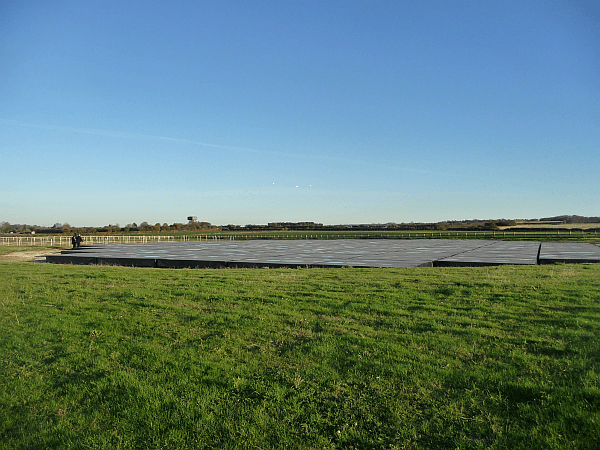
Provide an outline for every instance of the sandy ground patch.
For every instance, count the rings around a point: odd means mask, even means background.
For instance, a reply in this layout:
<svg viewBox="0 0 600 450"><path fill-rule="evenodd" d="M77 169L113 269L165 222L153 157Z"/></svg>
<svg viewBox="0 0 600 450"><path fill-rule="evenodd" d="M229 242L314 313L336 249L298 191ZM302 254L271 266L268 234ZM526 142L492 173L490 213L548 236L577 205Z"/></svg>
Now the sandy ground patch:
<svg viewBox="0 0 600 450"><path fill-rule="evenodd" d="M60 250L55 251L44 249L46 250L23 251L8 253L0 256L0 261L8 261L12 262L19 261L28 262L45 263L46 261L45 256L52 254L60 254Z"/></svg>

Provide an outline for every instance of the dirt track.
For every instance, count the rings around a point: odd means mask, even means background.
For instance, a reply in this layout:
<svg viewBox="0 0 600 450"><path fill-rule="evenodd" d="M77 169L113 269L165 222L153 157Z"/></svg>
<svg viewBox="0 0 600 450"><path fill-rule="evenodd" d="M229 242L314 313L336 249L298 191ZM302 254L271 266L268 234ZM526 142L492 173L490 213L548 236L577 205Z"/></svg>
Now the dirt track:
<svg viewBox="0 0 600 450"><path fill-rule="evenodd" d="M7 261L14 262L18 261L27 262L46 263L45 256L51 254L60 254L60 251L54 251L45 249L47 250L22 251L9 253L0 256L0 261Z"/></svg>

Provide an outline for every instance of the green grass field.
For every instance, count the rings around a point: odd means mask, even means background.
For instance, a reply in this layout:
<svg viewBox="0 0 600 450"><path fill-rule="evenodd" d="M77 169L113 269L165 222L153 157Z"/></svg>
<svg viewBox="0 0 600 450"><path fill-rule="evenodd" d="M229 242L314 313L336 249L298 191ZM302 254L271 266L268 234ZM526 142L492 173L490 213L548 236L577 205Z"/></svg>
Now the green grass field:
<svg viewBox="0 0 600 450"><path fill-rule="evenodd" d="M492 231L449 231L445 230L437 231L408 231L404 230L372 231L269 231L254 232L232 231L213 233L208 233L202 236L190 233L185 236L192 239L202 239L209 238L214 235L221 239L243 240L248 239L375 239L411 239L482 240L529 241L554 242L577 242L600 243L600 233L596 230L574 231L548 229L543 231L539 230L521 231L506 230Z"/></svg>
<svg viewBox="0 0 600 450"><path fill-rule="evenodd" d="M230 231L208 232L203 234L193 233L184 233L173 235L180 240L184 235L189 239L203 239L215 236L221 239L243 240L248 239L382 239L452 239L526 241L559 242L585 242L596 243L600 242L600 233L596 230L559 230L551 229L523 231L506 230L490 231L450 231L446 230L434 231L397 230L375 231L321 231L317 230L299 231Z"/></svg>
<svg viewBox="0 0 600 450"><path fill-rule="evenodd" d="M237 448L450 449L596 449L600 438L600 264L484 268L177 270L0 262L0 449L74 448L79 449Z"/></svg>
<svg viewBox="0 0 600 450"><path fill-rule="evenodd" d="M84 245L94 244L137 243L165 241L169 239L173 241L194 240L237 240L274 239L278 240L299 239L325 240L336 239L438 239L526 241L557 242L573 242L600 243L600 233L598 229L589 227L582 230L574 229L557 229L547 228L529 229L517 231L511 229L491 231L452 231L444 230L436 231L426 230L420 231L396 230L372 231L344 230L328 231L318 230L296 231L248 231L244 230L228 231L180 232L162 233L158 234L148 233L140 233L109 235L104 234L94 235L83 235ZM6 236L0 237L0 251L7 246L56 246L71 247L70 236L47 236Z"/></svg>

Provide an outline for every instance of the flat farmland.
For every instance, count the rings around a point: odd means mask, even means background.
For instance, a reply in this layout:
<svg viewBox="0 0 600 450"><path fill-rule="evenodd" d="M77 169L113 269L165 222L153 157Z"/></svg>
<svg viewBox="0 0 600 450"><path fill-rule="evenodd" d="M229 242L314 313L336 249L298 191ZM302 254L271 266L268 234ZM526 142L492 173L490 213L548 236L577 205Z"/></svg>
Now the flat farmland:
<svg viewBox="0 0 600 450"><path fill-rule="evenodd" d="M600 223L547 223L526 222L522 223L518 223L513 226L499 227L499 229L504 230L509 230L513 228L528 228L535 229L539 228L548 229L578 229L585 230L596 229L600 229Z"/></svg>
<svg viewBox="0 0 600 450"><path fill-rule="evenodd" d="M397 230L393 229L379 230L354 230L350 229L332 230L259 230L248 230L163 233L155 234L136 233L124 234L86 234L82 236L84 245L136 243L217 240L307 240L361 239L458 240L487 240L600 243L600 226L593 224L556 225L541 226L518 225L514 228L491 230ZM27 236L0 236L0 251L10 251L15 247L39 247L64 248L71 247L70 237L65 235Z"/></svg>
<svg viewBox="0 0 600 450"><path fill-rule="evenodd" d="M495 230L474 230L468 231L458 230L395 230L369 231L354 231L350 230L330 231L311 230L301 231L226 231L215 233L207 233L203 235L188 234L189 239L204 239L208 238L227 239L375 239L440 239L453 240L457 239L466 240L481 239L514 241L525 240L560 242L589 242L596 243L600 242L600 226L596 224L589 224L590 226L580 229L574 226L523 227L519 226Z"/></svg>
<svg viewBox="0 0 600 450"><path fill-rule="evenodd" d="M361 269L189 269L171 270L96 266L69 266L0 261L0 448L233 448L330 448L591 449L600 441L600 264L463 268Z"/></svg>

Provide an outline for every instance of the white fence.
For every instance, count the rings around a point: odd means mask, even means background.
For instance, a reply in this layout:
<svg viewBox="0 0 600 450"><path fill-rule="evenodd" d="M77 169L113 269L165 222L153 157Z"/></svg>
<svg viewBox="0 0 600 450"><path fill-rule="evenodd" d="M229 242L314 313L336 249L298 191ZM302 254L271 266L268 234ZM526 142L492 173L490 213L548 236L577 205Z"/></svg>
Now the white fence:
<svg viewBox="0 0 600 450"><path fill-rule="evenodd" d="M69 247L72 245L71 240L71 236L11 236L7 237L0 237L0 246L54 246ZM141 236L135 235L131 236L121 235L113 236L82 236L82 245L109 244L138 243L159 242L172 242L182 239L171 236Z"/></svg>
<svg viewBox="0 0 600 450"><path fill-rule="evenodd" d="M559 240L588 241L597 239L597 230L558 230L514 231L510 230L502 231L447 231L437 232L429 231L392 234L331 233L313 234L305 233L251 234L246 235L238 234L212 234L171 236L149 235L102 235L96 236L90 235L82 236L82 245L141 243L223 240L274 239L280 240L293 239L376 239L380 238L393 239L492 239L511 240L533 240L550 241ZM46 246L71 247L71 236L24 236L18 235L16 236L0 236L0 246Z"/></svg>

